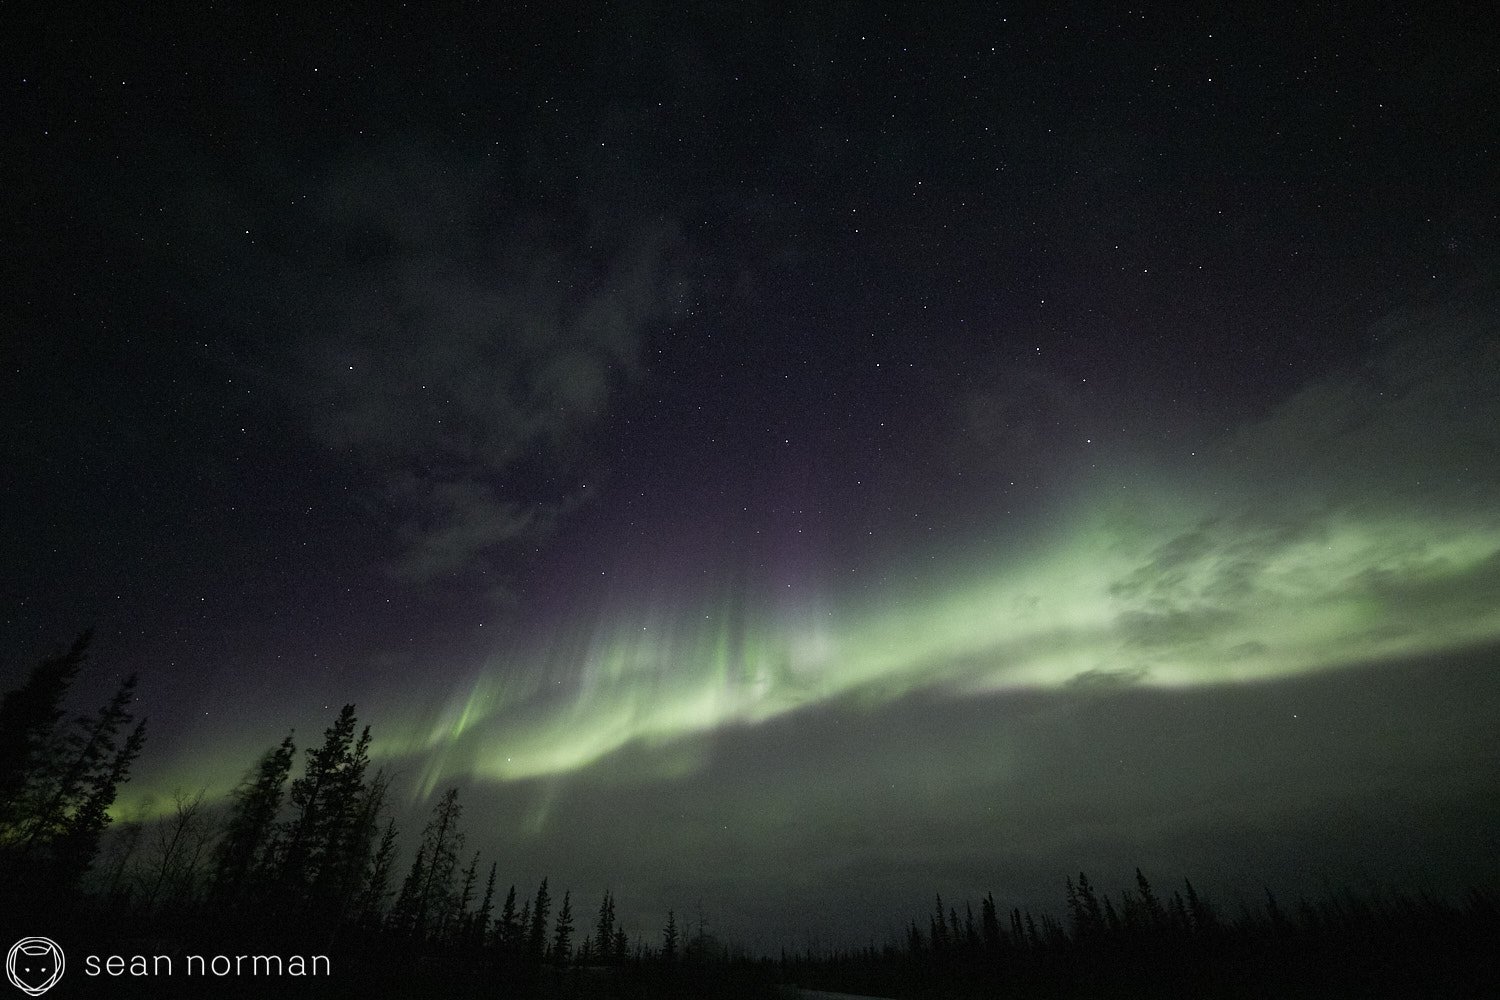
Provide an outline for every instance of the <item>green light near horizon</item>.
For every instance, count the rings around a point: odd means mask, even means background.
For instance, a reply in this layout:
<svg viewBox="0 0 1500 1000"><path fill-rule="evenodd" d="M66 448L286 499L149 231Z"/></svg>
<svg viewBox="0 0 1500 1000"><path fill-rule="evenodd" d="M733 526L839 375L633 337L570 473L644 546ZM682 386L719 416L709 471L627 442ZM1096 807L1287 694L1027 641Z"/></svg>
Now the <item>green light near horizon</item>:
<svg viewBox="0 0 1500 1000"><path fill-rule="evenodd" d="M757 616L751 609L654 608L604 621L549 643L547 655L532 660L500 658L424 733L397 734L379 744L381 754L425 760L423 789L468 777L500 781L544 778L580 770L631 743L660 746L730 726L754 725L816 705L840 702L871 709L923 690L961 698L1102 685L1189 687L1275 679L1388 657L1453 648L1500 637L1500 605L1478 606L1464 595L1493 586L1500 557L1500 526L1480 520L1326 516L1301 528L1208 518L1189 510L1150 529L1114 513L1083 519L1023 562L894 590L878 600L854 601L806 615Z"/></svg>
<svg viewBox="0 0 1500 1000"><path fill-rule="evenodd" d="M580 772L631 746L647 749L630 765L654 768L645 780L688 773L705 759L694 742L724 728L754 726L824 705L868 714L917 693L955 699L993 698L1024 691L1069 694L1129 687L1200 688L1299 676L1394 657L1439 652L1500 639L1500 524L1494 516L1345 510L1277 520L1225 513L1210 502L1134 491L1131 500L1096 501L1018 554L1014 546L974 547L971 562L922 579L909 576L859 594L809 594L805 603L758 604L753 597L721 594L709 601L665 598L607 609L492 658L442 705L422 704L407 690L396 701L362 700L358 708L375 733L377 762L406 776L419 796L468 779L497 783L551 779ZM125 787L115 815L147 814L169 808L171 788L228 792L256 755L216 749L176 760Z"/></svg>

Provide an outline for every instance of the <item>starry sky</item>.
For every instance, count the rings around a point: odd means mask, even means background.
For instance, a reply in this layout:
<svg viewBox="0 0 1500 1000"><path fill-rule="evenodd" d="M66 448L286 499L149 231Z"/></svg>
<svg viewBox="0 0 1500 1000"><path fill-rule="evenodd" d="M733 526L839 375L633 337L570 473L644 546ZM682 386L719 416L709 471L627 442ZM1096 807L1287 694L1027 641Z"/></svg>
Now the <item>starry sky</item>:
<svg viewBox="0 0 1500 1000"><path fill-rule="evenodd" d="M4 35L0 338L0 677L9 687L49 647L95 625L97 662L81 702L138 669L152 736L119 809L144 815L178 788L221 792L290 727L307 741L352 700L397 782L399 815L418 818L443 787L462 786L472 841L523 886L546 874L586 899L611 886L637 929L653 933L669 905L762 946L888 932L936 891L1055 908L1063 875L1085 867L1107 889L1146 870L1228 892L1342 883L1455 888L1489 875L1500 824L1500 274L1495 59L1471 8L1395 4L1276 12L1128 12L1090 4L703 8L549 4L385 13L198 11L186 17L54 13Z"/></svg>

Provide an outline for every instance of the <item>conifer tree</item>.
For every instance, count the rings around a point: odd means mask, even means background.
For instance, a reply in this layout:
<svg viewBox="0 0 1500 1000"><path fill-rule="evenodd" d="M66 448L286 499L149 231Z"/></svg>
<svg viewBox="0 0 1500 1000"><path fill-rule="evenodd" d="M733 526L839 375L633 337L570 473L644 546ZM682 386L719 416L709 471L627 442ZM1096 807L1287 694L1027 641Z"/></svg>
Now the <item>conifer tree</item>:
<svg viewBox="0 0 1500 1000"><path fill-rule="evenodd" d="M353 704L344 706L333 724L326 730L323 745L309 749L303 775L292 781L289 797L293 815L278 828L273 863L277 879L292 898L326 904L347 892L352 875L362 870L366 858L357 856L356 845L366 836L361 822L372 819L364 781L370 738L368 726L357 739Z"/></svg>
<svg viewBox="0 0 1500 1000"><path fill-rule="evenodd" d="M482 945L487 934L493 908L493 901L497 870L497 864L492 862L481 903L473 919L468 937L469 943L477 947Z"/></svg>
<svg viewBox="0 0 1500 1000"><path fill-rule="evenodd" d="M607 961L610 944L613 938L615 916L614 903L611 891L606 890L600 907L594 935L602 958Z"/></svg>
<svg viewBox="0 0 1500 1000"><path fill-rule="evenodd" d="M934 953L942 953L948 951L949 938L941 895L937 893L934 913L930 920L929 937Z"/></svg>
<svg viewBox="0 0 1500 1000"><path fill-rule="evenodd" d="M86 661L93 631L84 631L67 650L45 658L34 667L21 687L6 693L0 703L0 845L16 842L26 824L26 801L36 799L44 774L58 770L58 727L65 714L63 703L69 689Z"/></svg>
<svg viewBox="0 0 1500 1000"><path fill-rule="evenodd" d="M453 919L454 937L461 942L467 939L471 915L469 909L472 903L477 881L477 869L480 854L476 851L469 865L462 874L459 891L456 895L453 910Z"/></svg>
<svg viewBox="0 0 1500 1000"><path fill-rule="evenodd" d="M996 905L991 892L987 894L981 905L981 931L984 947L995 950L1001 946L1002 938Z"/></svg>
<svg viewBox="0 0 1500 1000"><path fill-rule="evenodd" d="M499 917L496 922L494 937L496 949L504 956L513 957L518 943L520 925L516 910L516 891L513 883L509 888Z"/></svg>
<svg viewBox="0 0 1500 1000"><path fill-rule="evenodd" d="M527 960L532 964L539 964L544 960L547 937L547 924L550 913L550 897L548 891L548 879L544 877L536 893L531 912L531 921L526 954Z"/></svg>
<svg viewBox="0 0 1500 1000"><path fill-rule="evenodd" d="M455 899L452 888L452 880L465 837L458 827L462 814L462 805L458 801L458 788L449 789L434 807L432 816L424 830L421 848L426 860L422 881L418 889L413 922L413 933L420 938L430 933L441 937L451 916Z"/></svg>
<svg viewBox="0 0 1500 1000"><path fill-rule="evenodd" d="M1186 904L1180 891L1174 890L1172 894L1168 908L1172 925L1179 933L1190 933L1192 929L1192 923L1187 910Z"/></svg>
<svg viewBox="0 0 1500 1000"><path fill-rule="evenodd" d="M1148 881L1138 866L1135 871L1138 889L1148 926L1153 930L1160 929L1164 922L1165 913L1161 904L1155 895Z"/></svg>
<svg viewBox="0 0 1500 1000"><path fill-rule="evenodd" d="M270 840L283 801L285 786L295 755L293 736L289 733L279 745L266 751L252 770L231 795L231 803L223 834L215 851L213 891L220 896L233 897L240 894Z"/></svg>
<svg viewBox="0 0 1500 1000"><path fill-rule="evenodd" d="M518 918L513 955L518 960L525 959L529 954L529 946L532 916L532 900L529 895L524 902L521 912Z"/></svg>
<svg viewBox="0 0 1500 1000"><path fill-rule="evenodd" d="M1102 909L1090 881L1085 873L1080 872L1076 891L1070 879L1068 883L1068 896L1075 937L1095 936L1102 932L1105 923Z"/></svg>
<svg viewBox="0 0 1500 1000"><path fill-rule="evenodd" d="M1103 900L1103 905L1105 925L1111 933L1118 933L1124 925L1115 908L1110 898L1106 895ZM1122 898L1129 900L1129 894L1125 893Z"/></svg>
<svg viewBox="0 0 1500 1000"><path fill-rule="evenodd" d="M364 881L356 908L357 920L368 926L378 926L392 891L391 882L396 854L396 829L394 819L389 819L376 851L371 860L368 872Z"/></svg>
<svg viewBox="0 0 1500 1000"><path fill-rule="evenodd" d="M1197 934L1205 934L1215 929L1217 922L1217 916L1207 902L1199 897L1190 881L1184 879L1184 885L1188 911L1192 919L1193 931Z"/></svg>
<svg viewBox="0 0 1500 1000"><path fill-rule="evenodd" d="M566 891L556 921L552 949L554 963L560 966L566 966L571 956L571 941L574 928L570 899L570 891Z"/></svg>
<svg viewBox="0 0 1500 1000"><path fill-rule="evenodd" d="M90 788L111 765L116 751L115 738L121 727L131 720L129 705L133 698L137 678L133 675L125 680L108 703L99 709L92 718L80 717L74 723L75 731L64 738L58 752L49 755L56 763L52 775L45 775L33 808L25 838L28 848L54 840L61 834L64 821L86 798Z"/></svg>
<svg viewBox="0 0 1500 1000"><path fill-rule="evenodd" d="M323 911L323 919L337 928L353 909L367 877L367 871L375 848L380 819L389 785L389 778L382 769L366 783L363 779L369 760L370 729L366 727L354 748L344 777L337 808L338 822L330 825L325 851L314 887L316 901Z"/></svg>
<svg viewBox="0 0 1500 1000"><path fill-rule="evenodd" d="M20 823L9 832L15 839L20 880L33 883L33 891L59 892L71 889L91 865L109 821L108 811L144 743L144 722L138 723L121 744L118 738L121 730L132 722L136 677L132 675L124 680L111 699L92 716L75 719L72 733L60 739L54 738L25 776L26 791L21 807Z"/></svg>
<svg viewBox="0 0 1500 1000"><path fill-rule="evenodd" d="M398 933L415 936L423 930L419 921L419 910L423 889L427 878L426 843L420 845L402 885L388 922Z"/></svg>
<svg viewBox="0 0 1500 1000"><path fill-rule="evenodd" d="M670 963L674 962L677 956L679 935L675 920L675 914L674 910L669 910L668 920L663 930L663 945L661 955L664 962Z"/></svg>
<svg viewBox="0 0 1500 1000"><path fill-rule="evenodd" d="M141 720L114 754L107 767L92 777L77 808L65 821L56 851L57 879L60 886L73 887L91 866L98 852L101 838L110 821L108 811L116 796L120 785L128 781L130 767L143 748L145 736L145 720ZM134 689L134 677L127 682L126 689ZM128 713L121 718L128 720Z"/></svg>

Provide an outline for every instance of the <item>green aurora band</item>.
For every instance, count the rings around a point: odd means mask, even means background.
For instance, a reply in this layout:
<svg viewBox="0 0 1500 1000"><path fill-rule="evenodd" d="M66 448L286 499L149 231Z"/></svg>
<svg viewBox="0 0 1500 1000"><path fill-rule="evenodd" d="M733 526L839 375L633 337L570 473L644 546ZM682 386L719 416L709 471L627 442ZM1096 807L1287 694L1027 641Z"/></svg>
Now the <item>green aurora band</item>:
<svg viewBox="0 0 1500 1000"><path fill-rule="evenodd" d="M1500 637L1500 525L1444 519L1359 520L1333 515L1304 528L1207 520L1176 532L1121 516L1090 517L1026 562L966 575L962 584L928 583L847 609L834 607L778 623L748 620L731 607L644 610L553 641L526 658L497 657L432 723L390 734L378 744L381 755L423 760L422 792L468 777L500 781L548 777L585 768L628 744L666 745L725 726L752 725L831 700L868 710L923 690L967 698L1012 692L1144 685L1179 687L1266 680L1411 654L1473 645Z"/></svg>
<svg viewBox="0 0 1500 1000"><path fill-rule="evenodd" d="M702 737L724 728L752 726L820 706L870 714L909 696L992 699L1020 691L1076 696L1139 686L1182 688L1262 682L1411 656L1454 651L1500 640L1500 513L1496 509L1500 412L1492 381L1500 366L1500 310L1463 306L1399 318L1386 327L1387 351L1363 370L1304 387L1261 419L1224 438L1192 467L1154 475L1139 457L1085 473L1070 509L1048 508L1049 525L995 539L978 524L962 559L926 552L847 592L722 593L715 598L623 598L548 633L523 636L493 655L452 694L423 703L413 684L358 697L361 717L372 722L376 756L419 796L468 779L503 783L557 778L581 771L628 747L646 750L666 778L702 764ZM122 796L116 813L141 815L159 808L167 788L227 790L271 739L246 731L241 743L184 750ZM642 594L656 582L622 576ZM733 575L708 565L709 581Z"/></svg>

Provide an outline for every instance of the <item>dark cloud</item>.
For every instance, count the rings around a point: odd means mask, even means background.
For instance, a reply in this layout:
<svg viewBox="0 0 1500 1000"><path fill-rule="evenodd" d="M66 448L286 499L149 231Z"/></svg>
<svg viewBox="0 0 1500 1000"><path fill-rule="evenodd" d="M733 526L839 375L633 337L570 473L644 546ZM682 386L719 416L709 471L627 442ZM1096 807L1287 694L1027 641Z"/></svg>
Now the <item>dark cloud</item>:
<svg viewBox="0 0 1500 1000"><path fill-rule="evenodd" d="M397 576L420 584L493 567L493 554L508 542L540 536L588 494L588 449L579 445L606 414L621 388L642 375L642 346L651 330L678 311L684 291L672 227L658 217L643 221L589 208L493 220L486 207L503 196L500 177L415 144L330 170L312 202L295 251L282 257L283 287L298 289L290 318L297 330L289 382L321 443L355 459L393 523L400 550L389 566Z"/></svg>
<svg viewBox="0 0 1500 1000"><path fill-rule="evenodd" d="M1500 277L1491 276L1432 304L1395 311L1370 328L1374 349L1366 363L1309 383L1269 411L1263 419L1247 424L1225 442L1208 477L1247 507L1306 517L1320 512L1397 512L1418 507L1430 513L1487 510L1500 482L1492 456L1500 452L1500 400L1493 388L1500 371Z"/></svg>

